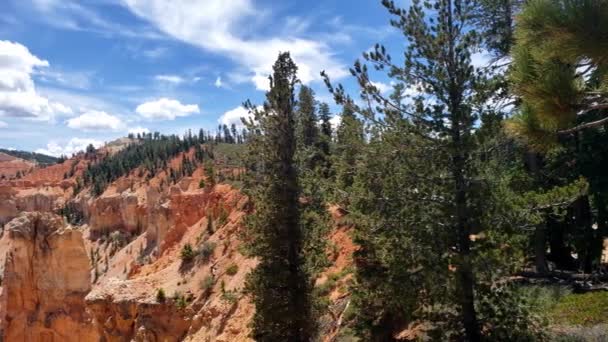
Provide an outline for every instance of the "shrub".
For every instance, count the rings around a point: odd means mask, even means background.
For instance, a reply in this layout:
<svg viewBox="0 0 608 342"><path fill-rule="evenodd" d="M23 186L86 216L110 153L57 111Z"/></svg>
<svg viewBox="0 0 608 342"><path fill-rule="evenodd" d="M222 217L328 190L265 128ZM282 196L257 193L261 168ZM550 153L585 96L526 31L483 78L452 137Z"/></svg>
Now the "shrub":
<svg viewBox="0 0 608 342"><path fill-rule="evenodd" d="M227 223L229 214L228 213L224 208L222 208L219 215L218 220L218 226L221 227L225 225Z"/></svg>
<svg viewBox="0 0 608 342"><path fill-rule="evenodd" d="M205 182L202 178L199 183L199 189L201 189L205 187Z"/></svg>
<svg viewBox="0 0 608 342"><path fill-rule="evenodd" d="M186 307L187 305L187 301L185 297L184 296L180 296L175 299L175 304L177 308L182 309Z"/></svg>
<svg viewBox="0 0 608 342"><path fill-rule="evenodd" d="M181 256L182 262L188 262L192 261L195 256L195 254L191 244L187 243L182 248L181 252Z"/></svg>
<svg viewBox="0 0 608 342"><path fill-rule="evenodd" d="M166 296L164 290L161 288L159 288L157 292L156 297L157 302L162 303L164 303L166 299Z"/></svg>
<svg viewBox="0 0 608 342"><path fill-rule="evenodd" d="M205 242L205 244L204 242L200 248L199 253L199 254L204 262L207 262L213 254L216 247L216 244L213 242Z"/></svg>
<svg viewBox="0 0 608 342"><path fill-rule="evenodd" d="M209 234L213 234L214 232L213 221L211 217L209 215L207 218L207 228L206 226L207 231Z"/></svg>
<svg viewBox="0 0 608 342"><path fill-rule="evenodd" d="M227 268L226 273L230 276L234 276L238 271L238 265L234 264L233 264Z"/></svg>
<svg viewBox="0 0 608 342"><path fill-rule="evenodd" d="M228 304L233 304L237 302L238 298L235 292L233 291L224 291L221 296L221 300L224 302Z"/></svg>
<svg viewBox="0 0 608 342"><path fill-rule="evenodd" d="M207 275L200 283L200 288L205 291L210 291L215 283L215 280L213 276L211 275Z"/></svg>

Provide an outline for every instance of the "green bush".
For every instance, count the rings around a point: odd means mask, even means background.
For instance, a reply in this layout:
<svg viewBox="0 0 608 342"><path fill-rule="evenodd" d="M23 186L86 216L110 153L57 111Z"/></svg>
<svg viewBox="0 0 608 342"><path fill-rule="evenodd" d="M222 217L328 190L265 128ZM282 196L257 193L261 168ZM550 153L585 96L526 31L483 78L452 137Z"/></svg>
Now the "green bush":
<svg viewBox="0 0 608 342"><path fill-rule="evenodd" d="M199 254L204 262L210 261L209 260L213 254L216 247L216 244L213 242L204 242L200 248L199 250Z"/></svg>
<svg viewBox="0 0 608 342"><path fill-rule="evenodd" d="M233 304L237 302L238 300L237 294L233 291L224 291L221 296L221 300L226 303L229 304Z"/></svg>
<svg viewBox="0 0 608 342"><path fill-rule="evenodd" d="M166 299L166 295L163 289L161 288L159 288L157 292L156 297L157 302L162 303L164 303Z"/></svg>
<svg viewBox="0 0 608 342"><path fill-rule="evenodd" d="M181 258L182 262L189 262L193 260L195 256L195 253L191 245L192 244L187 243L182 247L181 254Z"/></svg>
<svg viewBox="0 0 608 342"><path fill-rule="evenodd" d="M187 305L187 301L185 297L183 295L179 294L174 297L174 302L176 307L180 309L182 309L186 307Z"/></svg>
<svg viewBox="0 0 608 342"><path fill-rule="evenodd" d="M219 215L218 220L218 227L222 227L223 226L227 223L229 215L227 211L223 208L222 208Z"/></svg>
<svg viewBox="0 0 608 342"><path fill-rule="evenodd" d="M233 264L227 268L226 273L230 276L234 276L238 271L238 265L234 264Z"/></svg>
<svg viewBox="0 0 608 342"><path fill-rule="evenodd" d="M199 189L201 189L205 187L205 182L202 178L199 183Z"/></svg>

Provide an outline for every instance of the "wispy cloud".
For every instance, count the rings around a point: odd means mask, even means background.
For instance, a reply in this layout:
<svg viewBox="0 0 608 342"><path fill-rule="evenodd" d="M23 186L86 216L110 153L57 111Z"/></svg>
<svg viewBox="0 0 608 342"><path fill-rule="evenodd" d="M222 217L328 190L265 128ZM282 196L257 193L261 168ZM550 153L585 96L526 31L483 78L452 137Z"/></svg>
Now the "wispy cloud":
<svg viewBox="0 0 608 342"><path fill-rule="evenodd" d="M267 75L271 73L271 66L280 51L289 51L299 67L298 76L304 84L320 80L319 72L324 69L334 78L340 78L347 75L347 69L335 56L327 43L323 41L297 37L293 35L283 35L259 38L252 35L239 35L239 26L245 22L251 23L266 15L266 12L255 7L251 0L235 0L231 1L217 0L194 1L180 0L169 2L162 0L124 0L126 5L133 13L155 25L159 30L177 39L199 47L205 50L227 56L246 69L248 73L248 80L254 83L258 89L268 89ZM302 30L306 28L305 22L299 22L293 17L288 24Z"/></svg>
<svg viewBox="0 0 608 342"><path fill-rule="evenodd" d="M36 11L40 14L30 17L35 20L39 20L60 29L89 32L108 37L119 36L140 39L166 39L166 36L160 33L155 29L149 25L144 24L138 25L125 25L108 19L99 13L102 11L97 11L89 7L84 5L85 2L71 0L24 0L20 3L23 8ZM120 3L108 2L104 6L110 6L116 11L121 10Z"/></svg>
<svg viewBox="0 0 608 342"><path fill-rule="evenodd" d="M94 72L88 71L70 71L60 70L56 68L52 68L48 70L41 70L36 74L36 78L44 82L61 85L65 87L85 90L90 88L93 82Z"/></svg>
<svg viewBox="0 0 608 342"><path fill-rule="evenodd" d="M177 85L185 82L186 80L180 76L176 75L157 75L154 77L157 81L169 83Z"/></svg>

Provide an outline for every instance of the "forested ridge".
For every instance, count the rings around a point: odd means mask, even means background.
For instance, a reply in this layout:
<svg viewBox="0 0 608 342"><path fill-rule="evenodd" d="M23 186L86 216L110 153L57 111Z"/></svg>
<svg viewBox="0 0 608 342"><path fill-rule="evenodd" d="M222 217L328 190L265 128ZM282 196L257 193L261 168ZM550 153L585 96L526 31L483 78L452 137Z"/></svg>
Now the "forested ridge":
<svg viewBox="0 0 608 342"><path fill-rule="evenodd" d="M239 147L232 166L246 170L241 189L250 197L254 211L246 218L245 252L260 262L249 276L245 290L255 305L251 337L258 341L318 341L319 319L326 311L325 296L313 280L328 266L326 237L332 224L327 207L336 206L346 214L342 224L349 225L356 248L349 282L350 304L341 324L338 341L387 341L408 340L459 341L508 341L605 340L608 330L597 336L555 333L553 315L562 305L541 302L552 289L584 292L607 287L603 253L608 224L608 0L412 0L404 9L396 1L383 0L388 22L403 38L403 44L389 47L378 43L349 69L358 89L351 91L322 74L335 103L319 103L313 90L296 79L298 67L287 50L275 62L263 105L244 102L251 116L243 120L243 128L219 126L217 132L166 136L156 133L130 137L134 142L114 155L100 155L92 148L84 156L91 161L78 182L77 191L87 188L97 197L117 178L136 171L144 178L165 170L168 184L190 174L201 164L213 175L214 145L229 144ZM585 306L572 305L561 310L570 314L606 316L607 311L588 313ZM185 158L178 170L167 165L174 156L195 149L194 159ZM379 89L377 78L390 79L391 91ZM330 118L339 114L340 123L333 128Z"/></svg>
<svg viewBox="0 0 608 342"><path fill-rule="evenodd" d="M34 152L29 152L25 151L15 150L4 149L0 148L0 153L3 153L9 155L29 161L35 162L43 166L50 165L57 163L59 159L51 156Z"/></svg>

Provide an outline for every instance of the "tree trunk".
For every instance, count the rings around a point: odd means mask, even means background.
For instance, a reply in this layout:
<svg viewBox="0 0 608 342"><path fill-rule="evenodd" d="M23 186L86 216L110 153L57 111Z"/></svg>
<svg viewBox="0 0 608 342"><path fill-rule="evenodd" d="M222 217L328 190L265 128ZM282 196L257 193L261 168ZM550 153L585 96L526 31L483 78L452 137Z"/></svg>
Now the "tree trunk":
<svg viewBox="0 0 608 342"><path fill-rule="evenodd" d="M545 223L540 223L535 230L534 240L535 264L536 272L544 274L548 272L546 256L546 235L547 227ZM532 151L528 151L526 154L526 161L529 170L536 180L540 180L539 163L539 158L538 154Z"/></svg>
<svg viewBox="0 0 608 342"><path fill-rule="evenodd" d="M544 274L548 272L547 262L546 257L546 228L543 222L536 227L535 232L534 242L535 256L535 264L536 272L539 273Z"/></svg>
<svg viewBox="0 0 608 342"><path fill-rule="evenodd" d="M460 289L460 302L462 313L462 319L467 341L472 342L480 341L481 334L475 308L475 295L474 291L475 283L471 262L470 237L470 231L469 224L470 220L467 199L467 188L464 171L466 167L465 163L466 159L464 154L466 148L463 143L459 122L459 115L457 113L452 135L454 146L452 172L455 188L456 227L458 240L458 248L460 260L460 264L457 270L457 278Z"/></svg>
<svg viewBox="0 0 608 342"><path fill-rule="evenodd" d="M576 205L577 209L576 220L583 230L584 232L584 246L585 250L583 251L581 261L584 273L591 273L593 270L593 266L598 258L597 237L596 231L592 228L592 214L588 196L583 196L577 201Z"/></svg>
<svg viewBox="0 0 608 342"><path fill-rule="evenodd" d="M567 270L575 270L575 261L570 253L570 249L565 245L565 229L567 225L563 222L558 221L549 216L546 221L548 229L550 233L549 239L550 249L550 260L553 261L558 269Z"/></svg>

